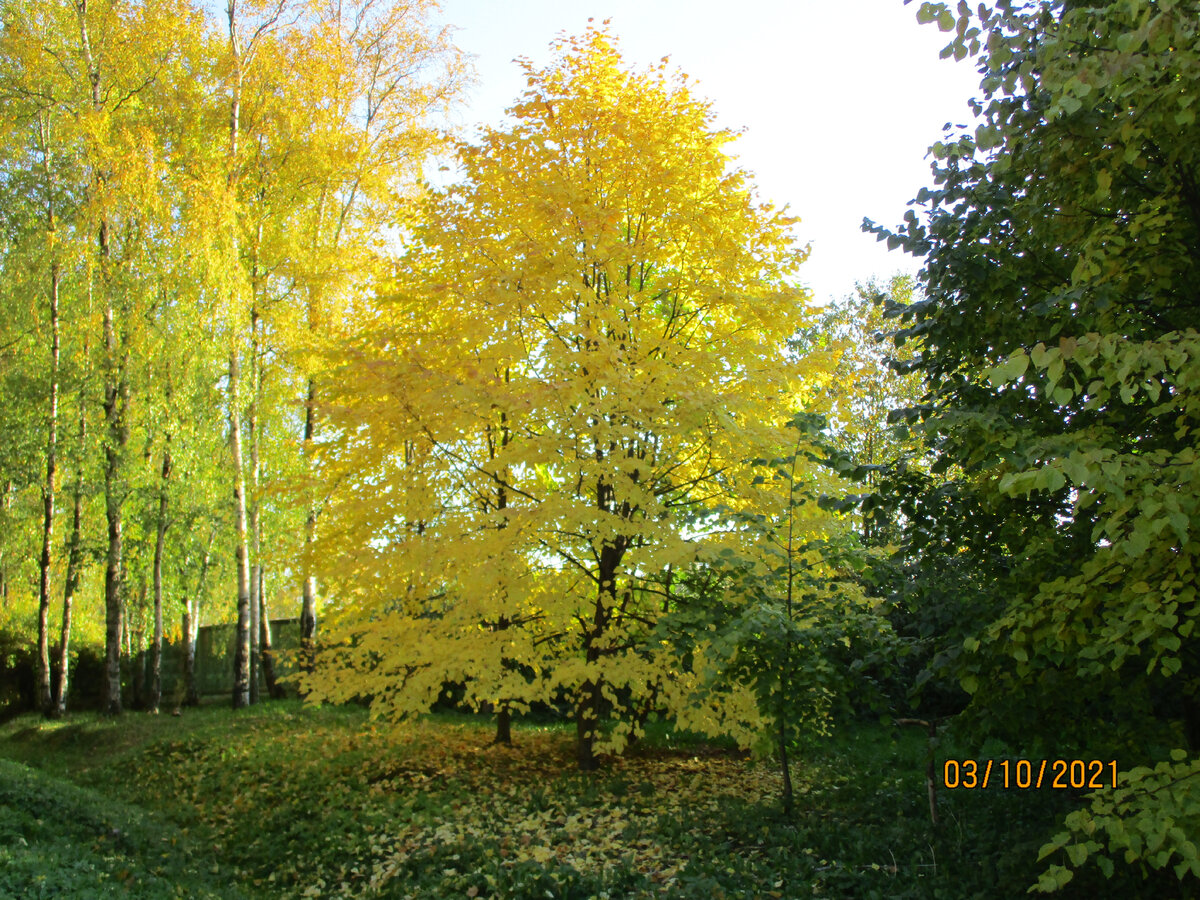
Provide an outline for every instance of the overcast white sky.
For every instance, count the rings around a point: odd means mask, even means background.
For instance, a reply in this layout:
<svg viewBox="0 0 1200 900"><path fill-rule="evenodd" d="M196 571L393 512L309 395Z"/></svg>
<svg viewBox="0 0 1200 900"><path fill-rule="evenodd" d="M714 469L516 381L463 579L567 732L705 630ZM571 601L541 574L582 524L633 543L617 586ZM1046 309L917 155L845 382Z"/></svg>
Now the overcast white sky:
<svg viewBox="0 0 1200 900"><path fill-rule="evenodd" d="M978 77L971 65L937 57L946 39L934 26L919 26L915 20L917 5L895 0L442 0L444 21L457 27L456 44L473 56L479 80L462 115L465 123L498 125L525 86L513 58L523 56L540 65L550 62L550 44L558 33L579 34L587 28L588 18L610 19L627 61L641 68L665 56L695 80L697 93L712 100L721 126L747 129L734 148L743 167L753 173L762 198L787 205L802 218L797 237L813 246L802 278L820 301L850 293L855 282L917 269L916 262L859 231L864 215L887 225L899 222L910 199L929 181L927 147L940 138L943 124L969 122L967 100L977 92Z"/></svg>

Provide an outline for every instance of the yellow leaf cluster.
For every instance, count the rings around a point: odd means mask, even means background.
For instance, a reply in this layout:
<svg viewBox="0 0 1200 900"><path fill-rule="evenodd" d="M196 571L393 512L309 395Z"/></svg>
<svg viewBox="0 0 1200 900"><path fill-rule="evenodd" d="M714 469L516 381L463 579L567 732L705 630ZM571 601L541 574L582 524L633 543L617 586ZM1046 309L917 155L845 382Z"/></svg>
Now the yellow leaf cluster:
<svg viewBox="0 0 1200 900"><path fill-rule="evenodd" d="M462 181L433 195L389 295L374 304L365 338L348 337L339 354L341 389L330 408L341 438L328 446L324 462L338 483L326 546L331 575L343 586L343 645L313 682L319 696L372 695L379 711L392 715L427 709L445 682L465 685L470 702L520 708L532 702L570 703L585 745L599 741L595 721L601 709L623 722L608 741L612 750L624 744L646 704L687 705L689 669L655 634L657 620L672 608L671 575L698 565L706 547L701 521L723 505L736 505L754 458L776 453L782 427L808 384L822 376L815 362L788 353L785 342L807 315L807 294L794 280L806 251L793 245L791 216L755 201L748 177L725 151L733 134L712 128L712 113L665 64L642 73L624 68L610 33L596 29L558 44L559 59L545 70L525 63L529 89L511 111L512 123L460 148Z"/></svg>

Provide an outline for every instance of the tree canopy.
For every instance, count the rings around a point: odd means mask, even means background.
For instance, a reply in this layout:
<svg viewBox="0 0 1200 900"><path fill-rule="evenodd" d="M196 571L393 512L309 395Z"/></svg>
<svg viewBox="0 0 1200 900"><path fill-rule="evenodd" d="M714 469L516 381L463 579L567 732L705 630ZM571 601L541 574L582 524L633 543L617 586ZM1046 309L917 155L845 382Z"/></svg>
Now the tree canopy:
<svg viewBox="0 0 1200 900"><path fill-rule="evenodd" d="M1196 521L1200 511L1200 464L1197 459L1197 266L1200 259L1200 148L1193 104L1199 95L1196 3L1123 1L1086 5L1061 2L997 3L993 7L923 3L920 16L955 34L946 53L978 56L982 91L974 131L954 132L935 147L935 184L917 197L926 209L884 238L924 257L924 298L904 309L900 340L917 341L928 394L907 416L936 455L934 469L949 480L907 503L909 545L929 561L968 556L988 587L982 617L955 652L961 685L973 695L969 713L995 734L1022 734L1026 744L1102 747L1133 760L1121 789L1104 791L1042 852L1074 868L1093 856L1106 875L1118 859L1200 874L1196 846L1172 822L1198 824L1194 775L1200 732ZM1046 890L1069 881L1073 869L1055 864L1039 883ZM1152 773L1146 749L1155 745L1179 748Z"/></svg>
<svg viewBox="0 0 1200 900"><path fill-rule="evenodd" d="M326 455L330 472L347 483L339 508L334 571L349 562L355 584L340 660L356 677L329 674L313 682L318 697L370 692L381 708L397 712L428 707L447 680L464 683L471 701L504 708L561 698L574 706L581 766L594 765L594 747L621 747L647 708L684 706L703 654L686 666L656 631L658 620L680 600L672 585L710 553L724 527L718 508L738 505L752 460L780 444L782 424L818 381L817 365L788 353L785 342L806 314L806 295L794 282L804 252L793 245L788 214L754 200L749 180L724 151L733 135L713 128L711 111L665 63L643 73L625 68L607 31L596 29L556 45L557 61L543 70L524 63L530 87L510 112L514 124L459 147L460 181L432 195L398 275L394 293L377 304L368 336L341 371L333 418L345 436ZM605 742L596 731L602 706L621 723ZM367 562L357 555L363 543L375 548Z"/></svg>
<svg viewBox="0 0 1200 900"><path fill-rule="evenodd" d="M417 174L440 137L431 124L463 82L460 55L429 19L431 3L372 0L332 4L279 0L203 6L182 0L101 3L0 3L0 92L6 111L0 130L0 190L4 195L0 353L5 441L0 456L3 532L0 536L0 621L21 621L36 598L39 694L50 709L50 588L64 597L55 706L64 704L73 597L103 592L108 709L122 710L121 655L161 646L163 617L185 612L185 633L196 627L201 590L225 583L227 547L234 551L240 583L240 699L253 694L253 662L267 593L286 594L299 578L300 548L283 536L312 530L316 505L300 498L316 424L315 347L323 326L379 277L389 255L391 230L417 192ZM98 624L88 603L75 623L94 644ZM217 602L209 612L225 619L229 607ZM103 558L104 583L92 577Z"/></svg>

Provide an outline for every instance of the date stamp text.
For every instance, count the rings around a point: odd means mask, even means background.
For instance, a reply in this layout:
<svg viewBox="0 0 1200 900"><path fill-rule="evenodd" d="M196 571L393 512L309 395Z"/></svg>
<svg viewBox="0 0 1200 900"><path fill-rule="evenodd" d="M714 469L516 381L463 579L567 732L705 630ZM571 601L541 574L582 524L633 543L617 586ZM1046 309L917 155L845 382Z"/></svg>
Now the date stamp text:
<svg viewBox="0 0 1200 900"><path fill-rule="evenodd" d="M947 789L986 789L990 787L1008 789L1080 789L1093 790L1117 786L1117 761L1092 759L1013 760L1003 759L946 759L943 765L943 786Z"/></svg>

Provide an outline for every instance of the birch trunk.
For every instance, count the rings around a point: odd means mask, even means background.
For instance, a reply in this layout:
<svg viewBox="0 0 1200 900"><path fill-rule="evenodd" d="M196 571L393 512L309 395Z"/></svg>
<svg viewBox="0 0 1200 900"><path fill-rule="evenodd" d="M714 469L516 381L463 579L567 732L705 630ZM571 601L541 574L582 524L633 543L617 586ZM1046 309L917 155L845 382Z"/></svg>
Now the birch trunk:
<svg viewBox="0 0 1200 900"><path fill-rule="evenodd" d="M303 455L306 465L306 474L310 480L308 491L302 564L302 606L300 620L300 668L304 673L312 670L316 628L315 605L317 589L316 578L312 571L312 553L315 545L317 512L311 484L313 472L313 446L316 425L315 418L316 389L315 378L309 374L305 397L305 417L303 435ZM310 285L307 296L307 324L310 336L315 336L318 319L318 302L314 289ZM312 243L314 248L318 248L321 242L322 224L328 196L328 189L322 189L318 204Z"/></svg>
<svg viewBox="0 0 1200 900"><path fill-rule="evenodd" d="M247 510L239 401L240 366L236 350L231 352L229 366L230 393L229 418L232 463L234 478L235 524L235 554L237 589L237 620L234 659L234 680L232 704L236 710L250 705L250 572L248 554Z"/></svg>
<svg viewBox="0 0 1200 900"><path fill-rule="evenodd" d="M306 669L311 669L316 629L315 604L317 584L315 576L311 570L311 559L316 537L316 511L315 500L310 496L306 515L303 559L302 605L300 626L301 650L301 666ZM304 442L305 458L311 462L315 432L315 380L310 376L308 383L305 410Z"/></svg>
<svg viewBox="0 0 1200 900"><path fill-rule="evenodd" d="M159 505L153 571L154 616L149 697L148 706L151 713L158 714L161 702L162 649L163 635L163 588L162 569L166 532L168 527L169 487L172 468L170 449L170 434L166 439L167 445L163 454L159 498Z"/></svg>
<svg viewBox="0 0 1200 900"><path fill-rule="evenodd" d="M200 616L201 601L203 597L211 558L211 550L217 529L212 528L206 545L196 589L186 600L183 615L182 626L184 646L183 667L184 693L184 706L199 706L199 693L195 675L195 655Z"/></svg>
<svg viewBox="0 0 1200 900"><path fill-rule="evenodd" d="M229 364L229 420L235 508L235 552L237 595L237 618L234 659L234 680L232 704L236 710L250 704L250 576L249 565L246 491L242 445L240 399L240 360L235 338L231 337ZM227 0L226 8L232 69L232 86L230 99L227 188L234 195L237 183L241 95L243 87L243 49L237 26L237 0ZM237 224L232 225L231 264L238 264ZM236 302L231 302L231 314L235 313Z"/></svg>
<svg viewBox="0 0 1200 900"><path fill-rule="evenodd" d="M0 607L7 607L8 591L7 563L4 549L0 545ZM0 501L0 521L6 522L12 501L12 480L6 480L4 484L4 491Z"/></svg>
<svg viewBox="0 0 1200 900"><path fill-rule="evenodd" d="M104 483L107 530L107 549L105 574L106 654L105 682L106 710L111 716L122 713L120 678L121 640L124 613L123 556L123 509L124 493L121 478L122 459L129 435L129 429L124 414L129 396L122 365L117 361L118 349L115 335L113 306L109 301L104 312L104 334L106 350L106 378L104 407L106 427ZM107 258L107 225L102 222L100 230L102 257Z"/></svg>
<svg viewBox="0 0 1200 900"><path fill-rule="evenodd" d="M261 431L259 416L262 393L262 375L259 357L259 344L258 340L259 318L257 310L258 282L257 261L251 274L256 306L251 312L251 400L249 411L250 460L251 490L249 508L249 523L252 565L250 571L250 643L249 700L252 705L260 702L261 623L261 585L262 581L261 550L261 508L259 500L260 484L260 453Z"/></svg>
<svg viewBox="0 0 1200 900"><path fill-rule="evenodd" d="M46 473L43 491L43 520L39 586L38 627L38 706L47 717L51 716L54 710L51 679L51 662L49 644L49 621L55 492L57 476L57 434L60 343L59 324L59 291L60 275L58 263L53 260L50 265L50 283L51 365L48 407ZM53 207L51 203L49 216L53 219Z"/></svg>
<svg viewBox="0 0 1200 900"><path fill-rule="evenodd" d="M128 639L127 650L127 657L134 666L131 679L132 707L139 710L146 708L146 680L145 627L144 616L149 592L147 575L143 569L141 576L140 588L137 606L127 615L126 630Z"/></svg>
<svg viewBox="0 0 1200 900"><path fill-rule="evenodd" d="M270 699L283 699L284 693L276 678L273 651L273 641L269 611L265 597L265 575L262 565L257 569L259 581L258 594L260 601L260 639L262 671L267 694Z"/></svg>
<svg viewBox="0 0 1200 900"><path fill-rule="evenodd" d="M105 505L107 528L107 548L105 578L106 663L105 670L105 710L110 716L122 713L120 668L124 610L122 573L123 557L123 511L124 493L121 478L122 459L129 435L125 414L128 402L128 387L116 337L112 296L108 277L109 251L108 221L102 215L97 230L99 269L105 304L103 323L105 350L104 374L105 382ZM103 109L102 72L90 45L87 0L74 0L80 35L80 46L90 86L92 110L97 113ZM104 174L97 172L95 178L98 183L104 182Z"/></svg>
<svg viewBox="0 0 1200 900"><path fill-rule="evenodd" d="M50 119L46 113L37 116L38 133L43 166L43 186L46 192L46 229L51 258L49 264L50 375L48 389L46 472L43 493L43 516L42 545L39 563L38 652L38 705L44 715L51 716L54 711L52 688L49 624L51 574L57 470L57 443L60 358L60 330L59 311L61 273L57 257L56 237L55 188L50 159L52 139Z"/></svg>
<svg viewBox="0 0 1200 900"><path fill-rule="evenodd" d="M73 514L63 598L62 617L58 658L58 673L55 685L54 708L57 716L65 715L69 684L69 648L73 601L78 588L82 569L81 534L83 505L84 467L86 448L86 393L81 385L79 396L79 428L76 477L73 489Z"/></svg>

